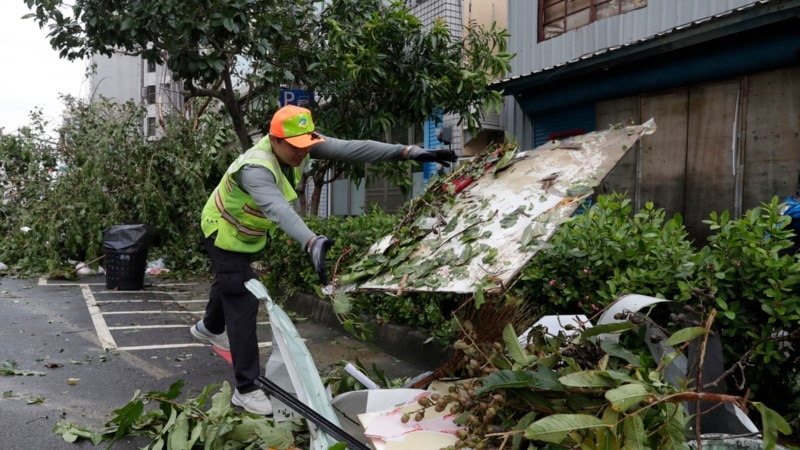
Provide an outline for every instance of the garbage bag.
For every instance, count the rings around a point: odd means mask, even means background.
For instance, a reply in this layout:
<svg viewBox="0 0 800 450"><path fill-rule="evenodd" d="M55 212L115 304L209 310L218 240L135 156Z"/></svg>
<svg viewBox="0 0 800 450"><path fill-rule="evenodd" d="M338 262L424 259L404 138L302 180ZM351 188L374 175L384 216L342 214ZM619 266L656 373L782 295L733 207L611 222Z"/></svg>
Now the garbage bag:
<svg viewBox="0 0 800 450"><path fill-rule="evenodd" d="M151 225L145 224L130 224L126 225L116 225L104 230L102 243L104 251L115 253L138 253L146 251L151 245L155 243L157 236L157 229Z"/></svg>

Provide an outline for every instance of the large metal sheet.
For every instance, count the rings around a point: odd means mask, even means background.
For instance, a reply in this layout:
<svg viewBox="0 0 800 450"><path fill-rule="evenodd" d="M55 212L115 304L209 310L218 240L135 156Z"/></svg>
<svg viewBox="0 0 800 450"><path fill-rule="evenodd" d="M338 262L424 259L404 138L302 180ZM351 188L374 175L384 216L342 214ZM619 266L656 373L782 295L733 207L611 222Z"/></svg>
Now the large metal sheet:
<svg viewBox="0 0 800 450"><path fill-rule="evenodd" d="M455 202L427 216L418 218L413 226L429 232L412 244L415 248L395 254L408 254L405 258L386 264L385 269L358 287L363 290L398 291L430 291L460 293L505 289L532 257L571 215L627 151L644 135L656 131L653 119L642 125L618 128L550 142L533 150L520 153L507 169L495 173L489 169L457 196ZM366 257L384 255L390 245L398 245L404 236L389 235L371 248Z"/></svg>

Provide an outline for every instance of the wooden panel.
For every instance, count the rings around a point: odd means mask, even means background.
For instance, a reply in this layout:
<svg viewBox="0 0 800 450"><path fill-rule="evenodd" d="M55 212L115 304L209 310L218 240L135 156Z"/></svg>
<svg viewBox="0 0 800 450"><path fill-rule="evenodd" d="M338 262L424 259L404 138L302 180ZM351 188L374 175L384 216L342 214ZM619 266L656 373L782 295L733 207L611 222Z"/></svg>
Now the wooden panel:
<svg viewBox="0 0 800 450"><path fill-rule="evenodd" d="M638 96L631 96L597 103L595 109L595 118L596 130L601 131L616 126L638 124L648 118L640 119L638 111L639 101ZM635 199L636 183L636 168L639 142L637 148L631 149L618 163L595 190L597 194L609 194L613 192L625 193L630 199Z"/></svg>
<svg viewBox="0 0 800 450"><path fill-rule="evenodd" d="M743 211L755 207L777 195L781 199L793 194L797 191L800 174L800 66L749 76L747 80L748 89L744 137L745 157L742 203Z"/></svg>
<svg viewBox="0 0 800 450"><path fill-rule="evenodd" d="M732 147L734 119L741 82L737 81L727 83L701 86L691 89L689 93L689 120L688 124L685 217L687 229L698 245L703 244L710 232L707 225L702 223L712 211L720 212L727 210L733 214L735 210L735 177L732 171Z"/></svg>
<svg viewBox="0 0 800 450"><path fill-rule="evenodd" d="M640 195L641 204L650 201L658 208L664 208L669 218L677 212L685 216L684 204L685 200L687 131L688 90L684 89L644 96L641 103L643 121L654 117L657 129L656 133L642 139Z"/></svg>

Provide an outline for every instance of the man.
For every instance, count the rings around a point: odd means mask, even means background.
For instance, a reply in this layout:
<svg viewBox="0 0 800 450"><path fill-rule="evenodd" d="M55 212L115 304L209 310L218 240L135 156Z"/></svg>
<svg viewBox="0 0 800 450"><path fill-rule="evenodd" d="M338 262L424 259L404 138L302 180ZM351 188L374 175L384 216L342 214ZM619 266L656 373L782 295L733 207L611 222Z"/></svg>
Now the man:
<svg viewBox="0 0 800 450"><path fill-rule="evenodd" d="M367 140L339 140L317 134L309 109L289 105L279 109L271 120L269 134L231 164L204 207L201 220L205 247L210 257L215 275L204 317L189 329L193 336L231 353L236 385L231 402L252 414L271 415L272 404L254 382L261 372L256 331L256 317L260 303L245 287L245 282L256 277L250 265L250 256L267 246L278 227L302 245L308 254L322 284L328 284L324 257L334 241L310 230L290 205L297 197L296 189L304 169L311 158L367 162L414 160L422 162L435 162L446 165L457 160L453 150L425 150L420 147L390 144Z"/></svg>

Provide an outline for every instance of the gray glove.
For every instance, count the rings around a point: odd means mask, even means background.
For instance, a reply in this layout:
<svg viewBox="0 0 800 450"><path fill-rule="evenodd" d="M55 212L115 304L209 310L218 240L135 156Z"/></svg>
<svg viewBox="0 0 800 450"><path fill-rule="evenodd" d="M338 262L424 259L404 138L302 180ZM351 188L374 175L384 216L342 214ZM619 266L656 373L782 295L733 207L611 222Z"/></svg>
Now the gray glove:
<svg viewBox="0 0 800 450"><path fill-rule="evenodd" d="M435 162L447 167L452 163L457 161L457 157L455 151L447 149L428 150L415 146L409 146L407 152L406 159L422 162Z"/></svg>
<svg viewBox="0 0 800 450"><path fill-rule="evenodd" d="M326 253L336 241L319 234L313 241L307 250L311 257L313 266L317 274L322 285L328 285L325 261Z"/></svg>

